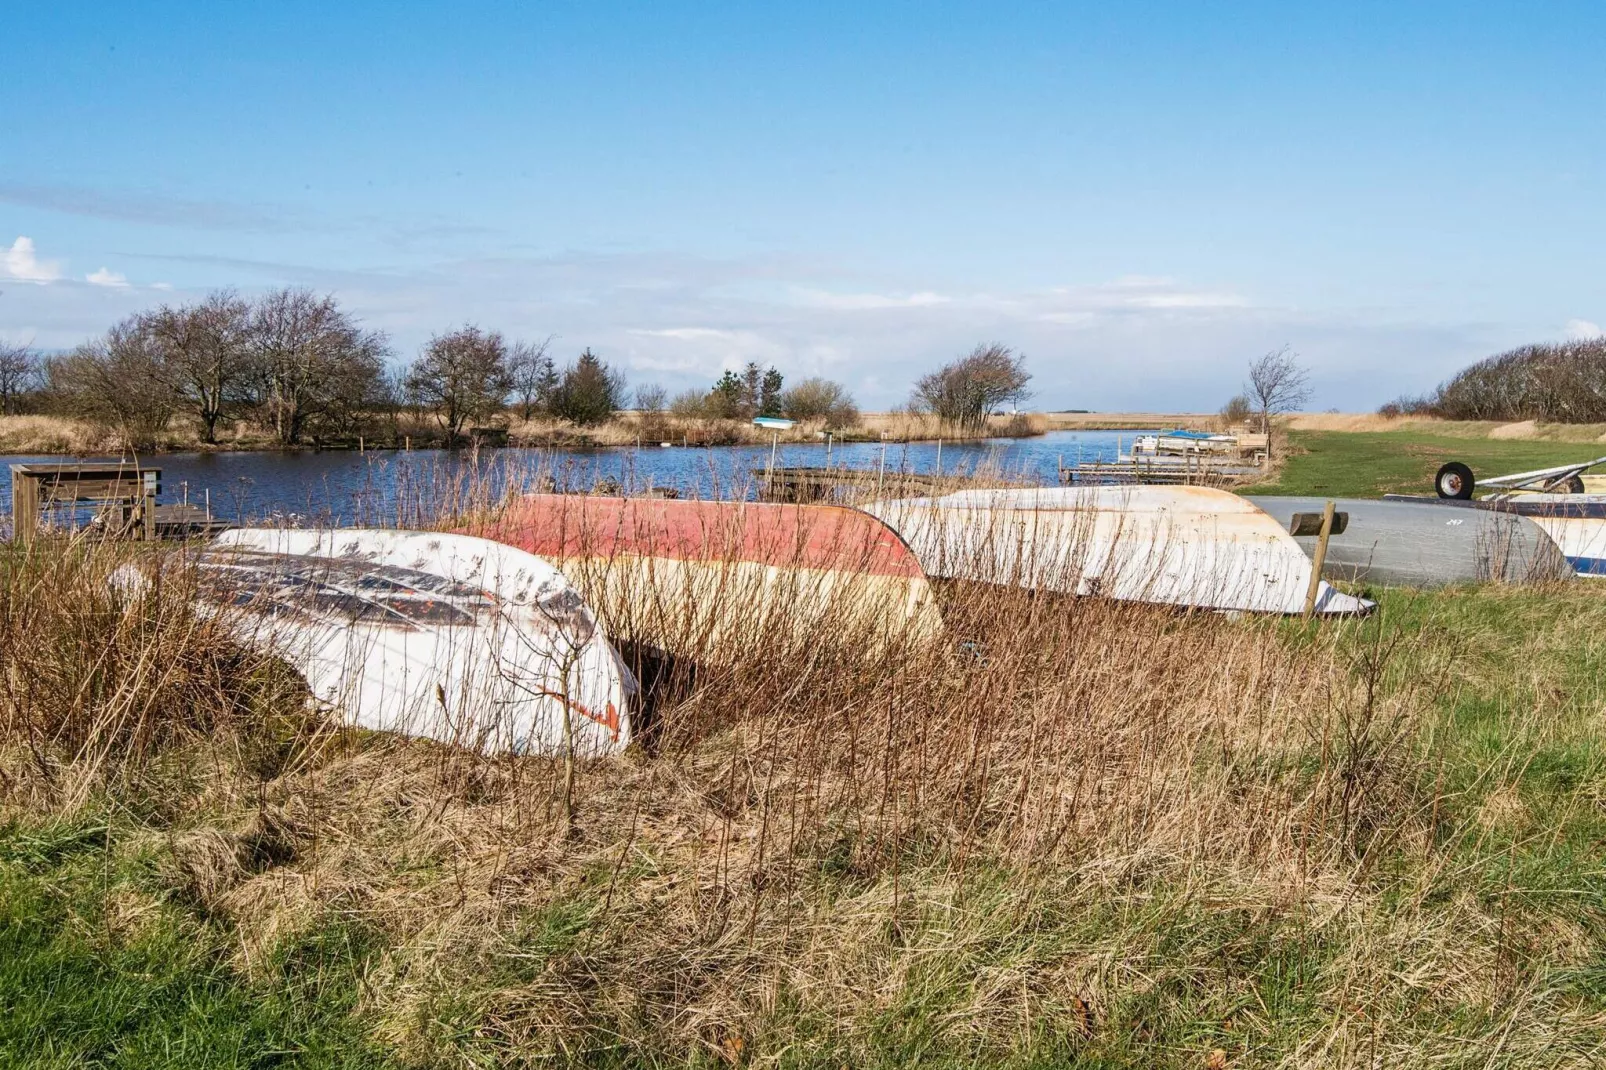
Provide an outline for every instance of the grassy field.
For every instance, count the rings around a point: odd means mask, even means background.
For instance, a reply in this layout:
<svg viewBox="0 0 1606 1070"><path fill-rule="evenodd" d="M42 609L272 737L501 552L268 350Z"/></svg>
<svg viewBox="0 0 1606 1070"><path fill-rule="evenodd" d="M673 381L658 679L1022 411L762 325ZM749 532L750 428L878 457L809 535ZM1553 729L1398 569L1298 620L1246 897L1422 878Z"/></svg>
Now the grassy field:
<svg viewBox="0 0 1606 1070"><path fill-rule="evenodd" d="M943 611L962 647L848 648L756 629L664 697L653 747L582 766L572 825L553 810L559 764L545 758L482 757L430 743L336 729L302 706L296 682L192 614L181 573L132 600L106 583L138 550L42 542L0 558L0 1066L588 1066L1590 1067L1606 1059L1606 639L1606 601L1593 585L1381 593L1381 613L1352 623L1191 617L1095 599L1055 601L995 588L946 590ZM615 625L650 640L664 607L610 608Z"/></svg>
<svg viewBox="0 0 1606 1070"><path fill-rule="evenodd" d="M1467 427L1428 424L1399 430L1288 430L1289 453L1275 481L1245 489L1246 493L1375 497L1391 492L1431 494L1433 475L1445 461L1458 460L1469 464L1477 476L1492 476L1591 459L1606 454L1606 445L1595 442L1575 442L1540 439L1491 438L1471 433Z"/></svg>

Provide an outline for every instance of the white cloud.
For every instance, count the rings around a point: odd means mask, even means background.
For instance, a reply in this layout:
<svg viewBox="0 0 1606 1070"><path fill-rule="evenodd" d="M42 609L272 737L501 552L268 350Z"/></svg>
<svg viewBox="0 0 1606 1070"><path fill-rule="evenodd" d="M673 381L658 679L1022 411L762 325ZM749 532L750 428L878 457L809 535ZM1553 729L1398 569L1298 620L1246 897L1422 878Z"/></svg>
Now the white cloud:
<svg viewBox="0 0 1606 1070"><path fill-rule="evenodd" d="M1606 332L1596 323L1582 319L1574 319L1567 321L1564 328L1564 333L1567 338L1577 340L1588 340L1602 337Z"/></svg>
<svg viewBox="0 0 1606 1070"><path fill-rule="evenodd" d="M125 288L129 285L126 276L112 271L103 266L99 269L87 275L85 280L93 285L114 288Z"/></svg>
<svg viewBox="0 0 1606 1070"><path fill-rule="evenodd" d="M248 297L261 277L333 291L365 324L389 332L397 361L408 357L444 324L475 321L521 339L557 335L553 357L565 364L587 346L626 373L633 385L659 381L671 391L710 385L724 368L739 368L749 360L775 365L792 382L816 374L843 381L867 410L902 402L913 379L983 341L999 340L1026 354L1037 406L1212 411L1239 388L1248 359L1289 342L1311 370L1317 408L1371 409L1393 395L1421 392L1479 356L1505 349L1535 335L1532 324L1433 323L1398 312L1289 309L1267 306L1228 280L1130 276L1070 285L985 290L962 280L875 274L826 262L773 256L723 260L662 254L587 254L442 262L411 270L336 271L299 265L207 260L213 284L236 283ZM68 348L161 298L148 286L109 287L80 284L8 288L0 303L0 331L27 330L40 348ZM202 294L180 285L177 295Z"/></svg>
<svg viewBox="0 0 1606 1070"><path fill-rule="evenodd" d="M686 341L710 341L717 340L728 341L736 338L736 332L710 328L688 328L638 329L629 329L626 333L640 337L662 338Z"/></svg>
<svg viewBox="0 0 1606 1070"><path fill-rule="evenodd" d="M60 275L59 263L38 260L33 240L26 236L18 236L5 254L4 263L7 274L12 278L21 281L43 284L58 279Z"/></svg>
<svg viewBox="0 0 1606 1070"><path fill-rule="evenodd" d="M899 296L870 293L836 293L813 289L799 289L797 293L802 303L809 306L839 310L872 310L934 307L948 303L950 298L928 291Z"/></svg>

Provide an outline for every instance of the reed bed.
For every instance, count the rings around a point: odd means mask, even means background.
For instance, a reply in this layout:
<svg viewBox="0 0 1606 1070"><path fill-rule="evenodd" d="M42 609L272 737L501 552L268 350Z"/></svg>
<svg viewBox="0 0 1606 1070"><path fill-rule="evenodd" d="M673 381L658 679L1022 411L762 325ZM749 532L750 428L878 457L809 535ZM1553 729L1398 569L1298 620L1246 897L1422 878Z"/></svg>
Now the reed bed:
<svg viewBox="0 0 1606 1070"><path fill-rule="evenodd" d="M404 1065L890 1065L1325 1066L1590 1065L1606 1041L1606 1005L1591 974L1601 952L1599 917L1576 896L1600 890L1599 878L1556 861L1592 833L1605 781L1586 711L1602 694L1587 672L1501 675L1495 623L1522 611L1531 635L1578 641L1599 611L1573 599L1567 617L1515 590L1471 597L1464 617L1414 601L1367 620L1304 626L967 581L936 585L945 633L887 626L873 587L839 584L818 596L808 630L754 607L775 591L725 581L662 597L610 581L611 563L571 574L622 647L637 651L650 728L624 755L579 764L572 813L565 813L560 758L495 754L340 727L273 658L243 650L193 607L193 582L179 566L135 588L113 581L145 551L83 540L43 539L0 556L0 818L11 841L66 843L90 828L105 898L128 933L175 908L214 926L241 985L301 984L281 950L340 931L355 1028L388 1059ZM413 490L396 516L445 528L492 522L517 496L506 476ZM1457 736L1446 696L1513 696L1493 757ZM1525 779L1524 753L1571 754L1566 774L1537 787ZM1487 645L1470 676L1467 642Z"/></svg>

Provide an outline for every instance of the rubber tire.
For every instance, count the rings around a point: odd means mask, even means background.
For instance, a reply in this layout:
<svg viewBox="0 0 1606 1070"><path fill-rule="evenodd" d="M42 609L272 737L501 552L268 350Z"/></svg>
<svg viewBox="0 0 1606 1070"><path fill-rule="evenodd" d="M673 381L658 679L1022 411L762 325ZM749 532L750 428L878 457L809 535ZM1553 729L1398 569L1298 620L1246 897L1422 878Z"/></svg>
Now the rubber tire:
<svg viewBox="0 0 1606 1070"><path fill-rule="evenodd" d="M1585 494L1585 486L1581 477L1575 474L1560 485L1550 489L1550 493L1577 494Z"/></svg>
<svg viewBox="0 0 1606 1070"><path fill-rule="evenodd" d="M1475 486L1474 475L1468 466L1460 462L1451 461L1441 466L1436 475L1434 483L1437 494L1441 498L1457 500L1468 500L1472 498Z"/></svg>

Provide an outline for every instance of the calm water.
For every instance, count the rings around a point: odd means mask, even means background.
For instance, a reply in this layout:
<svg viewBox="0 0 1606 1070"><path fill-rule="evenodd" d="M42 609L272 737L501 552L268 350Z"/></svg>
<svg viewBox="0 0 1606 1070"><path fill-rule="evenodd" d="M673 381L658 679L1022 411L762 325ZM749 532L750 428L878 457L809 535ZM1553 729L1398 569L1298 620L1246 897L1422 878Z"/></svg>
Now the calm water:
<svg viewBox="0 0 1606 1070"><path fill-rule="evenodd" d="M534 489L539 476L548 475L565 489L587 489L610 477L628 489L671 486L690 496L734 497L752 493L752 469L762 469L769 461L769 447L659 448L589 450L500 449L473 455L440 451L191 453L160 454L144 461L162 470L162 502L210 503L214 516L236 520L273 519L332 524L406 523L421 501L436 499L443 489L462 488L475 481L499 491L510 479ZM1058 461L1114 459L1119 443L1129 446L1135 431L1057 432L1030 439L996 439L964 444L944 443L941 448L942 472L970 471L985 463L1054 485ZM884 459L888 472L934 473L939 460L936 443L887 444ZM830 464L875 471L883 456L879 443L832 445ZM821 466L827 462L825 443L780 445L776 463L786 466ZM72 458L11 456L0 467L0 509L10 510L10 463L68 461Z"/></svg>

